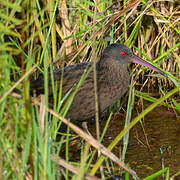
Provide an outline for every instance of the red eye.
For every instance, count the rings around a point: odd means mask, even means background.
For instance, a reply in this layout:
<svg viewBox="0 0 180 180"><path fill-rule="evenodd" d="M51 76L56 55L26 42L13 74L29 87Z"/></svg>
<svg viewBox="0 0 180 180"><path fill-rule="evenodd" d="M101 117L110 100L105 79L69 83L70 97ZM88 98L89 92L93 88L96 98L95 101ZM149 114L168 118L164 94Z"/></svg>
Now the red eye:
<svg viewBox="0 0 180 180"><path fill-rule="evenodd" d="M126 55L124 51L122 52L122 56L125 56Z"/></svg>

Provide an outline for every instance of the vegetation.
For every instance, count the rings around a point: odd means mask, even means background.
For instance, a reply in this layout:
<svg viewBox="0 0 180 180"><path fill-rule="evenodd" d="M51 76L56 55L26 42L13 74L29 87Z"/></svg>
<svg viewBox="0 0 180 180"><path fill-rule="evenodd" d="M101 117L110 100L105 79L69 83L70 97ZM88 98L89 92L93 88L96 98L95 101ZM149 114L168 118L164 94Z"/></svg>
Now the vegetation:
<svg viewBox="0 0 180 180"><path fill-rule="evenodd" d="M113 171L118 165L130 173L124 175L128 179L129 174L136 176L135 172L130 169L111 152L116 145L124 138L124 147L122 156L122 160L127 163L125 157L128 140L127 132L147 114L159 105L164 106L176 112L178 117L180 98L179 99L180 86L180 29L179 16L180 6L179 1L151 1L147 0L137 1L107 1L103 0L93 1L89 0L85 1L75 0L63 1L24 1L0 0L0 72L0 175L0 179L57 179L66 178L81 179L85 177L88 179L96 179L95 175L103 177L110 175L114 176ZM137 66L132 66L131 81L126 113L126 121L132 119L132 111L141 106L143 110L140 114L129 123L127 122L125 128L114 139L107 149L101 143L108 128L113 113L111 112L108 118L104 130L101 134L99 142L77 127L64 118L76 92L86 76L85 73L71 97L61 97L57 95L56 84L52 85L54 90L54 109L48 109L48 72L52 73L53 69L57 67L61 67L80 62L97 60L103 50L108 44L114 42L118 42L123 43L132 48L134 53L144 58L151 60L152 64L159 67L167 74L168 78L157 75L145 68ZM39 72L44 73L45 83L45 95L42 95L40 100L36 98L31 98L29 91L29 82L37 77ZM80 143L80 150L81 154L76 161L71 159L70 153L72 140L77 143L78 139L77 135L84 139L86 143ZM61 132L61 124L68 124L66 133ZM152 105L144 109L142 101L148 101ZM124 99L116 104L117 109L124 106ZM156 173L167 173L166 178L169 179L169 168ZM159 95L152 98L151 92L155 92ZM68 98L64 107L60 106ZM180 175L178 171L173 177ZM18 93L13 92L16 89Z"/></svg>

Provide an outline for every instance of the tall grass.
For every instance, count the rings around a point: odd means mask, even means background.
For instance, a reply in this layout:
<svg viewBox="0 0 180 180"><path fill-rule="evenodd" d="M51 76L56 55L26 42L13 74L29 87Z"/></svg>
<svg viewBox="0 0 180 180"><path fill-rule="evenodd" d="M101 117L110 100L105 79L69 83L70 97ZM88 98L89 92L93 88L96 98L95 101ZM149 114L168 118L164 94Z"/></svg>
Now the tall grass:
<svg viewBox="0 0 180 180"><path fill-rule="evenodd" d="M81 179L85 177L89 179L97 179L96 174L105 157L109 158L117 164L136 176L135 172L128 168L111 152L114 147L123 137L137 122L158 105L162 105L179 111L180 71L180 44L179 39L180 31L179 14L179 1L168 2L146 1L126 1L118 2L101 0L96 2L88 0L84 1L77 0L73 1L53 1L22 1L0 0L0 71L0 179L57 179L66 178ZM134 102L134 98L141 98L153 103L138 116L117 136L109 147L109 151L92 137L85 134L77 127L72 125L64 118L68 110L79 87L88 74L83 75L73 94L69 97L70 92L64 97L62 97L62 82L58 88L56 83L52 84L54 104L54 109L48 109L49 105L48 73L53 78L53 71L55 67L61 67L80 62L97 60L108 43L118 42L123 43L131 47L136 54L150 60L155 66L159 66L170 78L160 77L146 69L138 66L132 68L134 83L131 84L131 89L135 87L136 91L131 95L133 99L129 99L129 103ZM31 98L29 91L29 82L37 77L39 72L43 73L44 77L45 96L42 95L40 101ZM70 157L70 140L74 139L77 140L76 134L89 143L80 144L81 156L79 156L80 160L75 162ZM106 164L107 168L101 168L104 172L100 174L107 175L107 171L111 173L111 167L115 166L106 159ZM159 87L159 98L151 97L147 92L154 91ZM111 112L105 130L101 133L100 143L105 133L112 116ZM66 123L68 128L66 133L61 133L61 124ZM133 109L129 104L127 110L127 120L129 118ZM97 159L97 149L104 155ZM16 88L20 92L17 94L12 91ZM65 153L61 152L65 146ZM89 144L95 148L90 149ZM61 107L65 101L66 105ZM56 91L59 87L60 91Z"/></svg>

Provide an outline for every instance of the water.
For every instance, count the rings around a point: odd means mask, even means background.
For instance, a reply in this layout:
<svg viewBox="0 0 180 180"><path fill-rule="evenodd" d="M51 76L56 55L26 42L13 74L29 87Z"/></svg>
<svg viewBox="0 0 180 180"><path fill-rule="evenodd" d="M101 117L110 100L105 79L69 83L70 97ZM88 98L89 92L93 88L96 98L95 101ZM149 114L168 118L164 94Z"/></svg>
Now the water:
<svg viewBox="0 0 180 180"><path fill-rule="evenodd" d="M167 109L163 107L158 107L151 112L146 116L144 118L143 123L143 127L140 122L134 127L130 131L130 136L129 143L126 155L126 159L125 162L129 164L132 169L136 171L139 177L143 178L148 176L160 170L164 167L169 167L171 176L180 171L180 121L177 120L174 112ZM125 117L120 113L115 114L110 123L106 134L102 143L107 147L119 133L120 133L124 126ZM116 154L120 158L123 145L122 141L111 151ZM76 148L69 148L73 151L72 156L73 162L75 159L79 162L79 151L76 150ZM95 126L95 122L88 125L89 130L95 138L96 137ZM105 121L100 121L101 133L105 125ZM180 176L175 179L180 180ZM160 177L156 179L163 179ZM132 114L136 117L135 113ZM119 173L118 171L116 175ZM115 174L111 174L112 176Z"/></svg>
<svg viewBox="0 0 180 180"><path fill-rule="evenodd" d="M128 148L126 156L126 163L128 162L133 170L135 170L140 177L145 177L154 173L162 169L163 166L170 168L170 174L172 175L180 171L180 122L176 118L174 112L169 112L166 108L160 107L155 109L146 116L145 117L143 122L144 128L144 132L141 123L138 123L130 132L130 136ZM124 122L124 117L116 115L114 119L112 120L106 136L104 142L106 142L106 146L111 143L112 139L114 139L121 130L122 130ZM118 156L122 146L122 142L114 149L114 153Z"/></svg>

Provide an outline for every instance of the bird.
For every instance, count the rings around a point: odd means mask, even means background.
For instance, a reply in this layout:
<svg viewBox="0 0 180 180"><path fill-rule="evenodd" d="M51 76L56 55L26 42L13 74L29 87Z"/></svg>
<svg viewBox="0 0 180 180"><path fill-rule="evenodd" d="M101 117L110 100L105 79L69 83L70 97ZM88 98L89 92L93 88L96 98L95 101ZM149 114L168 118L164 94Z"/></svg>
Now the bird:
<svg viewBox="0 0 180 180"><path fill-rule="evenodd" d="M97 94L99 114L103 113L105 111L114 104L125 94L128 89L130 76L126 66L131 63L140 64L149 68L165 76L167 75L158 68L146 61L137 56L132 52L130 48L123 44L118 43L114 43L107 46L104 50L98 61L95 64L97 80ZM87 76L75 95L72 103L66 115L66 118L70 118L72 122L89 120L95 118L96 109L95 102L94 77L93 69ZM79 81L85 71L93 65L93 62L84 62L71 65L63 67L65 68L60 68L54 69L53 74L53 78L54 84L57 84L57 87L60 87L60 83L62 80L62 97L66 95ZM30 92L32 95L33 91L37 95L44 93L44 77L41 73L37 79L30 82ZM52 82L51 77L49 72L48 82L49 92L49 99L53 98Z"/></svg>

